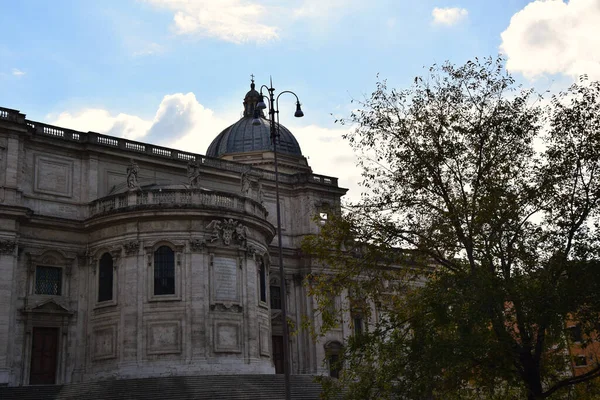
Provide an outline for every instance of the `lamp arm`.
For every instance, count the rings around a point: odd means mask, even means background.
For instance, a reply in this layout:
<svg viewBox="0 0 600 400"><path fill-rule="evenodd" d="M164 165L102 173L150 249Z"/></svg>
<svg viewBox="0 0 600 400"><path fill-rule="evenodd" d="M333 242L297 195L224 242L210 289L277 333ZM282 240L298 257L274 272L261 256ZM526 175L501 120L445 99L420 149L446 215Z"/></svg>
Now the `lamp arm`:
<svg viewBox="0 0 600 400"><path fill-rule="evenodd" d="M280 96L285 93L289 93L294 95L297 101L297 103L299 103L299 99L297 95L294 92L290 91L286 91L288 90L280 92L276 98L276 109L279 110L279 108L278 101Z"/></svg>

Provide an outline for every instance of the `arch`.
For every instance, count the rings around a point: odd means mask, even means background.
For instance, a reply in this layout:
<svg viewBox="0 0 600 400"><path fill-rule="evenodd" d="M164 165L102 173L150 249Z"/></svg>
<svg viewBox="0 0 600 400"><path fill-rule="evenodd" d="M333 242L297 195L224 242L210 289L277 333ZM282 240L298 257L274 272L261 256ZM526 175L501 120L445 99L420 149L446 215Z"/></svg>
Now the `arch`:
<svg viewBox="0 0 600 400"><path fill-rule="evenodd" d="M165 246L169 247L175 252L181 251L184 249L185 245L180 243L176 243L169 240L163 239L161 239L154 242L150 245L145 247L147 248L146 249L152 251L150 252L154 252L160 247Z"/></svg>
<svg viewBox="0 0 600 400"><path fill-rule="evenodd" d="M39 264L52 265L61 266L65 266L68 260L68 258L64 252L59 249L49 249L44 251L39 255L35 257L35 262Z"/></svg>
<svg viewBox="0 0 600 400"><path fill-rule="evenodd" d="M273 273L275 274L270 275L269 284L273 286L280 286L280 278L279 274Z"/></svg>

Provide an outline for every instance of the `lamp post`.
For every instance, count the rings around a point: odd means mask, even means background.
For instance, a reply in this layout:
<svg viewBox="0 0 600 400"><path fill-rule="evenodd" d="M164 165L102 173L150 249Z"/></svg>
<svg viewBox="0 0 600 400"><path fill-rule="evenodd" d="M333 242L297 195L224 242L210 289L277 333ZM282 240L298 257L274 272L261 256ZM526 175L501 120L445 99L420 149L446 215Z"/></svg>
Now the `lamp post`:
<svg viewBox="0 0 600 400"><path fill-rule="evenodd" d="M269 103L270 137L273 146L275 178L276 206L279 268L282 295L281 298L281 312L283 324L283 361L285 388L285 400L291 400L289 353L289 331L287 321L287 294L283 262L280 204L278 162L277 141L280 135L279 130L279 108L278 101L280 96L285 93L289 93L295 96L296 100L296 111L294 116L300 118L304 115L297 95L293 92L289 91L281 91L275 99L274 94L275 90L270 79L270 88L263 84L260 89L260 101L256 106L253 125L260 125L258 110L263 110L267 107L264 101L265 97ZM269 95L268 97L262 94L263 87L268 91ZM275 115L277 115L277 122L275 122Z"/></svg>

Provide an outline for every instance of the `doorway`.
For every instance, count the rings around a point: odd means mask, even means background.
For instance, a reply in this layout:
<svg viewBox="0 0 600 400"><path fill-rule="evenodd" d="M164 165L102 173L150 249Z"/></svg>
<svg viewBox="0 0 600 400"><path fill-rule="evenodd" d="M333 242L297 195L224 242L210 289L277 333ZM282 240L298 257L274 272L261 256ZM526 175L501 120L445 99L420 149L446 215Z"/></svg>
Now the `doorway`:
<svg viewBox="0 0 600 400"><path fill-rule="evenodd" d="M272 343L273 351L272 356L276 374L284 374L284 367L283 360L284 356L283 351L283 336L278 336L274 335L272 338Z"/></svg>
<svg viewBox="0 0 600 400"><path fill-rule="evenodd" d="M58 347L58 328L34 327L32 337L31 365L30 372L30 385L56 384L56 379Z"/></svg>

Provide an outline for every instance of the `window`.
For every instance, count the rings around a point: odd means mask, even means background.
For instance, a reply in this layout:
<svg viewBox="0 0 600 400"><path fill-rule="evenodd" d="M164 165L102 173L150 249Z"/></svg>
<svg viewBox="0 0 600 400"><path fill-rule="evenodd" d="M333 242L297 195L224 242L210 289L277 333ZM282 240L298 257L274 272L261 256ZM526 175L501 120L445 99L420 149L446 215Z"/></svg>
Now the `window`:
<svg viewBox="0 0 600 400"><path fill-rule="evenodd" d="M329 365L329 376L333 378L339 378L340 369L339 362L339 355L337 354L332 354L328 357Z"/></svg>
<svg viewBox="0 0 600 400"><path fill-rule="evenodd" d="M62 269L58 267L37 266L36 270L35 289L36 294L54 295L61 296L62 276Z"/></svg>
<svg viewBox="0 0 600 400"><path fill-rule="evenodd" d="M113 296L113 261L112 256L108 253L104 253L101 258L99 263L98 286L98 302L112 300Z"/></svg>
<svg viewBox="0 0 600 400"><path fill-rule="evenodd" d="M325 347L325 351L328 363L329 371L329 376L333 378L338 378L342 367L342 363L340 359L340 355L343 350L341 343L337 341L326 343Z"/></svg>
<svg viewBox="0 0 600 400"><path fill-rule="evenodd" d="M281 290L280 286L272 286L274 285L270 286L270 303L271 309L276 310L280 310L282 307Z"/></svg>
<svg viewBox="0 0 600 400"><path fill-rule="evenodd" d="M570 335L571 341L576 343L582 341L582 333L581 326L582 325L578 324L577 325L569 327L568 330Z"/></svg>
<svg viewBox="0 0 600 400"><path fill-rule="evenodd" d="M354 328L354 334L357 336L361 335L363 332L363 320L362 316L354 316L353 320Z"/></svg>
<svg viewBox="0 0 600 400"><path fill-rule="evenodd" d="M266 274L264 262L260 262L259 267L259 274L260 296L260 301L265 302L266 302Z"/></svg>
<svg viewBox="0 0 600 400"><path fill-rule="evenodd" d="M575 366L586 366L587 364L587 360L585 355L577 355L574 360L575 364Z"/></svg>
<svg viewBox="0 0 600 400"><path fill-rule="evenodd" d="M173 250L167 246L160 246L154 253L154 295L175 295L175 255Z"/></svg>

